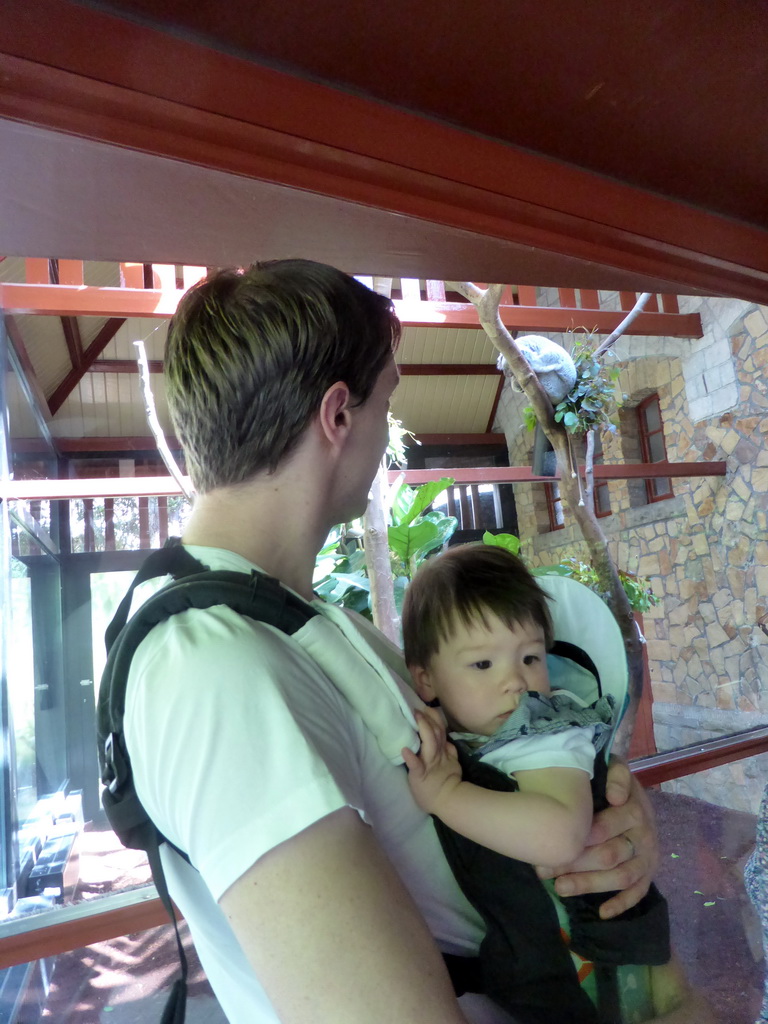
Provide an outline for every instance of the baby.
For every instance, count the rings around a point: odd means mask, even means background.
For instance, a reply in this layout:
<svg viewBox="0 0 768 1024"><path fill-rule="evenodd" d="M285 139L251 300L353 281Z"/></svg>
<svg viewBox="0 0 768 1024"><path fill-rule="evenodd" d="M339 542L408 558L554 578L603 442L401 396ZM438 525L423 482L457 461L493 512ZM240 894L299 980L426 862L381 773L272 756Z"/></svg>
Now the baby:
<svg viewBox="0 0 768 1024"><path fill-rule="evenodd" d="M488 933L480 951L484 990L523 1022L556 1021L646 1020L668 1008L664 997L653 999L649 970L640 967L629 979L624 965L665 965L671 960L666 903L654 888L634 910L608 921L600 920L599 905L606 896L562 900L568 914L557 907L558 898L541 883L531 865L557 865L573 861L585 847L595 809L604 807L605 760L602 749L611 736L614 701L599 695L598 675L586 652L556 643L546 595L521 561L503 548L475 543L454 548L424 564L406 592L403 614L404 653L417 690L424 702L441 708L452 743L438 711L419 717L420 753L402 750L415 800L434 817L438 834L459 883L485 920ZM622 990L635 992L629 1007ZM576 695L592 693L591 703Z"/></svg>

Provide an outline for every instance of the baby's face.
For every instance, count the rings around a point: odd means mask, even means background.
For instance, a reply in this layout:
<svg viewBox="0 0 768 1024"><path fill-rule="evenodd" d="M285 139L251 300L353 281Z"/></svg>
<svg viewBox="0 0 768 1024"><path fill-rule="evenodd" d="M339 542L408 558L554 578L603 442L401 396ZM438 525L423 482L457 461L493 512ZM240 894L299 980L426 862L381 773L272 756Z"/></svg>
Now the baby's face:
<svg viewBox="0 0 768 1024"><path fill-rule="evenodd" d="M493 614L486 613L487 625L478 620L469 627L458 622L451 638L443 643L427 669L416 669L414 673L418 691L424 700L438 699L452 730L491 736L517 707L523 693L529 690L550 694L544 630L530 619L511 628Z"/></svg>

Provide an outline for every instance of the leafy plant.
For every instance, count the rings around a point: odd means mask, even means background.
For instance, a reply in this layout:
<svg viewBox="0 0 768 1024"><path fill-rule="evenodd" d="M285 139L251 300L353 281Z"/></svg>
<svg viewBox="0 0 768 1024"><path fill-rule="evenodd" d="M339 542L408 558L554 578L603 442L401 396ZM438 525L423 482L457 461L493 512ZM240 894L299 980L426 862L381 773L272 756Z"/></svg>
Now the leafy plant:
<svg viewBox="0 0 768 1024"><path fill-rule="evenodd" d="M570 434L584 434L588 429L599 428L615 432L616 427L611 418L620 404L615 392L615 384L620 372L617 367L605 367L595 356L595 340L590 336L576 341L571 352L577 371L577 382L565 398L555 406L554 419L562 423Z"/></svg>
<svg viewBox="0 0 768 1024"><path fill-rule="evenodd" d="M535 575L560 575L570 577L587 586L608 602L608 595L600 589L597 574L592 565L575 558L570 558L557 565L533 569ZM633 611L643 613L659 603L659 599L653 592L648 579L618 568L618 575Z"/></svg>
<svg viewBox="0 0 768 1024"><path fill-rule="evenodd" d="M502 547L516 555L520 552L520 542L519 538L511 534L491 534L488 530L483 534L482 541L486 545Z"/></svg>
<svg viewBox="0 0 768 1024"><path fill-rule="evenodd" d="M446 543L457 529L457 519L436 510L429 510L436 497L455 483L453 479L447 477L413 488L402 482L392 497L388 538L394 582L396 608L401 611L405 588L419 566L429 554ZM326 544L317 557L314 590L326 600L351 608L370 618L370 584L362 541L362 531L356 523L334 528Z"/></svg>

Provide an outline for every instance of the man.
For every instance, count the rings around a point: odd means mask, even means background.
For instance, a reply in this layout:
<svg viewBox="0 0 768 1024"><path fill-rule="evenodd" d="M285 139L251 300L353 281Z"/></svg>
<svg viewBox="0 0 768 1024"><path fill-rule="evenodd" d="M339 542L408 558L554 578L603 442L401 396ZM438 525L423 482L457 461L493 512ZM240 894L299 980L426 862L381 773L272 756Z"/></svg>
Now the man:
<svg viewBox="0 0 768 1024"><path fill-rule="evenodd" d="M438 949L471 956L481 939L481 922L453 881L428 817L412 802L404 768L383 753L375 722L365 721L366 694L383 685L384 640L351 624L318 616L334 666L358 657L362 713L352 707L300 641L221 607L179 614L154 629L134 656L127 694L125 732L140 800L165 836L188 853L194 868L164 846L164 864L170 891L189 924L203 965L229 1020L243 1024L462 1024L501 1024L509 1019L481 996L456 1000ZM390 302L336 269L294 259L216 274L186 294L170 327L166 359L167 399L197 495L183 542L209 568L245 571L258 567L310 603L315 556L333 525L359 516L387 442L387 409L399 376L393 355L400 333ZM656 858L655 839L646 806L621 765L608 784L612 807L595 824L591 841L600 843L560 885L576 890L624 889L610 904L616 914L637 901L648 886Z"/></svg>

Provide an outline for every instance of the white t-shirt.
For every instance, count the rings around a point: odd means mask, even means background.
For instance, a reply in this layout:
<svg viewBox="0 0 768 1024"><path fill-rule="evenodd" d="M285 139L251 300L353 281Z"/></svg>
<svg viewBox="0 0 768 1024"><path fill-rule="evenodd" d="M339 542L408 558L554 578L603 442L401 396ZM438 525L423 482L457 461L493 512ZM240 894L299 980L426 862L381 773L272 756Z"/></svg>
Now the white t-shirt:
<svg viewBox="0 0 768 1024"><path fill-rule="evenodd" d="M424 916L439 946L446 952L473 955L483 935L482 922L459 889L443 855L430 818L413 802L404 768L387 759L357 713L294 638L223 607L179 613L153 629L134 656L126 699L125 732L139 797L153 821L168 839L188 854L197 871L166 846L161 852L171 894L187 921L207 976L231 1024L277 1024L277 1017L217 903L222 894L266 852L343 805L356 808L374 832ZM218 549L190 547L190 552L212 568L249 572L254 567L240 556ZM468 1019L479 1024L504 1024L510 1018L483 997L465 997L461 1002ZM373 672L370 686L382 685ZM348 642L339 631L338 644Z"/></svg>
<svg viewBox="0 0 768 1024"><path fill-rule="evenodd" d="M483 755L481 760L490 764L508 776L518 771L552 768L575 768L586 772L591 780L594 772L595 749L593 740L594 726L574 726L555 733L543 733L519 737Z"/></svg>

